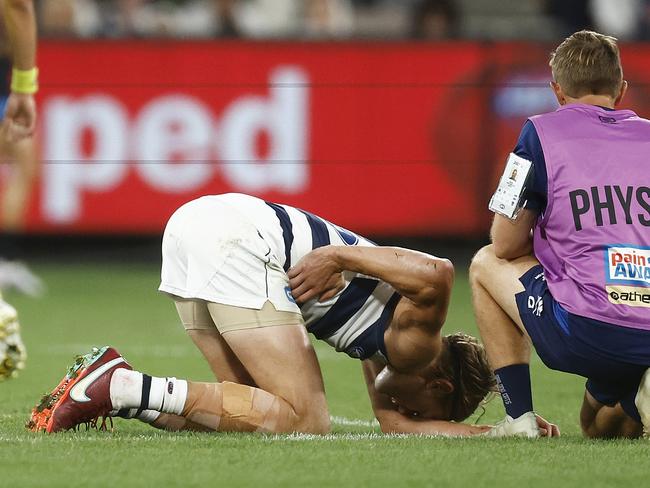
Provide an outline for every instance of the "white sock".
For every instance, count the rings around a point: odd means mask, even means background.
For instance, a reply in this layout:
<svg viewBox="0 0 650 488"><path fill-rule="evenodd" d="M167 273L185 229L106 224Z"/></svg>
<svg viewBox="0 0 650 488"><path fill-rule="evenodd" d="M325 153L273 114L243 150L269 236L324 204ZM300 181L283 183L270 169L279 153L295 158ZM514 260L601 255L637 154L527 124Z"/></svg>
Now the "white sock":
<svg viewBox="0 0 650 488"><path fill-rule="evenodd" d="M111 378L110 385L110 398L114 410L120 410L134 408L136 409L140 407L142 393L143 375L139 372L121 368L115 370Z"/></svg>
<svg viewBox="0 0 650 488"><path fill-rule="evenodd" d="M121 368L113 373L110 385L110 397L114 410L133 409L139 409L141 413L146 410L151 410L180 415L183 410L186 401L188 388L187 381L174 378L164 378L154 377L134 371Z"/></svg>

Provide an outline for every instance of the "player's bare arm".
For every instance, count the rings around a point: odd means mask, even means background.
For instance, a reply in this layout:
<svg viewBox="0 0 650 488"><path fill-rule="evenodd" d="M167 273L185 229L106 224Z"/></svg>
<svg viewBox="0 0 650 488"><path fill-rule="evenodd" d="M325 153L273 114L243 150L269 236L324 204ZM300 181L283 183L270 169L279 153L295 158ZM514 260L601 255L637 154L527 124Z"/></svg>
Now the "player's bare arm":
<svg viewBox="0 0 650 488"><path fill-rule="evenodd" d="M391 324L385 336L392 367L402 372L418 372L427 367L438 354L440 347L440 330L446 317L454 274L453 266L449 260L434 257L421 252L395 247L357 247L327 246L315 250L308 254L289 271L290 285L298 303L303 303L314 298L324 301L334 296L344 285L343 272L348 271L376 277L390 284L402 297L395 310Z"/></svg>
<svg viewBox="0 0 650 488"><path fill-rule="evenodd" d="M410 319L415 322L429 322L432 306L436 309L436 324L428 328L432 330L439 329L446 317L449 291L453 283L453 266L449 260L438 258L416 251L394 247L358 247L326 246L310 252L288 272L293 295L298 303L303 303L313 298L323 301L335 295L344 286L343 271L350 271L378 278L390 284L395 290L412 303L415 309Z"/></svg>
<svg viewBox="0 0 650 488"><path fill-rule="evenodd" d="M33 0L3 0L2 4L7 34L11 46L14 70L12 77L12 91L7 103L5 115L8 124L6 137L11 140L18 140L32 135L36 124L36 109L33 95L37 89L37 72L35 67L36 51L36 23L33 4Z"/></svg>

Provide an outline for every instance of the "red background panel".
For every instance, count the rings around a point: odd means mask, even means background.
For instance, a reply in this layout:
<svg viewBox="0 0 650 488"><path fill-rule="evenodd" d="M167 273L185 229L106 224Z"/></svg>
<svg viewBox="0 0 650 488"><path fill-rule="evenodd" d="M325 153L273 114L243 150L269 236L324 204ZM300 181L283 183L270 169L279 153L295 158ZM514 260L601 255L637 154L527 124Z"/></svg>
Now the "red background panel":
<svg viewBox="0 0 650 488"><path fill-rule="evenodd" d="M43 232L104 233L160 233L169 215L181 204L200 195L237 191L304 208L361 233L391 235L467 236L485 234L490 219L485 207L501 165L527 116L555 108L547 86L550 77L546 64L549 47L528 44L418 43L91 42L49 42L40 45L40 145L45 163L29 215L29 230ZM631 105L646 111L650 48L636 46L622 51L631 83Z"/></svg>

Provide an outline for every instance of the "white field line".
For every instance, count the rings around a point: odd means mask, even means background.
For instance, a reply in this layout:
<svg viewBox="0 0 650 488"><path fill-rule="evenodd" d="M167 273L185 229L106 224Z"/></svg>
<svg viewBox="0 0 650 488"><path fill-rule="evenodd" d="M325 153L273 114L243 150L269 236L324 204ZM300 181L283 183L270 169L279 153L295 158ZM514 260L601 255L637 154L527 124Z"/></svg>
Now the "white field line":
<svg viewBox="0 0 650 488"><path fill-rule="evenodd" d="M356 426L372 428L378 427L380 425L376 419L371 421L359 419L349 419L345 417L335 416L331 416L330 419L333 424L340 426Z"/></svg>
<svg viewBox="0 0 650 488"><path fill-rule="evenodd" d="M414 434L392 434L370 433L347 433L322 435L297 433L293 434L260 435L259 440L266 442L323 441L331 442L336 441L362 441L404 439L440 439L446 436ZM65 443L76 443L87 442L91 443L122 442L136 440L143 442L178 442L187 441L189 438L174 436L171 432L169 436L165 435L150 436L144 435L126 438L116 435L107 434L100 437L85 437L78 435L72 438L65 438L61 440ZM28 444L36 444L49 441L53 438L45 434L27 434L15 436L0 436L0 442ZM243 434L247 437L256 434Z"/></svg>
<svg viewBox="0 0 650 488"><path fill-rule="evenodd" d="M393 434L371 433L353 433L331 434L322 435L297 433L286 435L271 435L264 438L265 441L275 442L298 441L359 441L380 440L403 439L441 439L447 437L442 435L408 434Z"/></svg>

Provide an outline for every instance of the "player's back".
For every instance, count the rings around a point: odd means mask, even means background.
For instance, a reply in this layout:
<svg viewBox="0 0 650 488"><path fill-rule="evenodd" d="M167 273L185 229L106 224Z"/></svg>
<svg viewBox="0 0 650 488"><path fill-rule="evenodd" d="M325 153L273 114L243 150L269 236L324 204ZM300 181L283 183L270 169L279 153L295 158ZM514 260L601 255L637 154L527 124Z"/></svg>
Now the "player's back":
<svg viewBox="0 0 650 488"><path fill-rule="evenodd" d="M375 278L345 271L343 275L345 280L345 288L333 298L322 303L314 299L300 306L307 329L318 338L326 341L337 349L354 357L365 358L379 351L383 353L383 332L400 297L390 285ZM318 216L294 207L269 202L244 194L231 193L202 198L216 199L226 204L255 226L286 271L312 250L327 245L350 246L376 246L373 242L359 235L342 228Z"/></svg>

